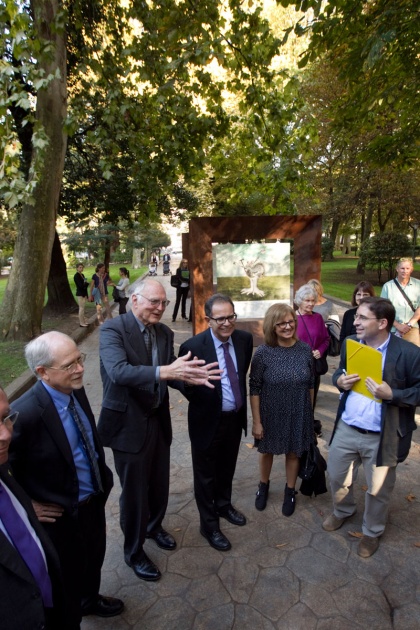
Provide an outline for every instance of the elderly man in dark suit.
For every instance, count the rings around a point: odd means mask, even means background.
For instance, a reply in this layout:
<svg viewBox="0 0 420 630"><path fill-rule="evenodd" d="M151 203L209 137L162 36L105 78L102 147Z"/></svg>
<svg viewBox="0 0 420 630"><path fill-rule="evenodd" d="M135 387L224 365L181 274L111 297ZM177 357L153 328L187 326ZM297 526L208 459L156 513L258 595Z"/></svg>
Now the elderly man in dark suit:
<svg viewBox="0 0 420 630"><path fill-rule="evenodd" d="M8 462L8 449L12 438L13 426L18 416L18 412L12 413L5 393L0 387L0 593L0 623L2 630L21 630L25 628L45 628L49 630L64 630L66 626L62 605L62 591L58 557L52 544L38 520L29 498L15 480Z"/></svg>
<svg viewBox="0 0 420 630"><path fill-rule="evenodd" d="M333 381L342 393L333 434L331 438L328 465L334 511L322 524L325 531L335 531L357 511L353 489L359 466L363 465L368 488L366 492L362 528L363 535L358 546L358 554L365 559L377 552L380 537L385 530L390 500L396 478L397 464L405 460L409 452L413 432L416 428L415 411L420 402L420 352L416 345L390 334L395 317L395 309L389 300L376 297L367 297L360 300L355 317L356 337L349 337L382 353L382 381L378 383L370 377L365 378L365 384L372 398L351 390L360 379L358 374L347 374L346 345L342 346L340 364L333 376Z"/></svg>
<svg viewBox="0 0 420 630"><path fill-rule="evenodd" d="M220 531L219 520L220 515L234 525L242 526L246 524L246 517L232 506L232 484L236 466L242 432L247 429L246 376L252 356L253 342L251 333L235 329L236 316L233 303L230 297L215 293L205 304L205 315L209 328L181 345L180 356L188 352L209 362L218 361L219 367L223 369L222 378L212 390L201 387L193 388L186 387L185 392L189 402L188 419L189 433L191 441L195 496L200 516L200 530L211 546L221 551L228 551L231 547L230 540Z"/></svg>
<svg viewBox="0 0 420 630"><path fill-rule="evenodd" d="M122 600L100 595L99 590L106 543L105 516L105 503L113 484L112 474L106 464L92 412L83 388L84 358L74 341L68 336L58 332L49 332L33 340L26 346L25 353L28 364L39 380L32 388L12 404L12 411L19 411L19 421L16 425L10 449L10 462L17 480L32 500L36 513L54 544L59 556L66 598L68 626L79 629L82 615L94 614L105 618L119 614L123 608Z"/></svg>
<svg viewBox="0 0 420 630"><path fill-rule="evenodd" d="M217 364L206 365L204 360L190 359L190 355L177 359L174 354L173 331L159 321L169 303L163 286L156 280L148 279L135 286L131 298L132 311L105 324L101 327L100 342L101 373L104 389L102 408L98 429L104 445L112 448L116 468L122 487L120 502L120 522L124 537L124 556L126 562L140 579L154 581L161 577L160 571L143 550L145 538L151 538L161 549L172 550L177 546L174 538L161 527L169 497L169 461L172 433L167 384L178 389L183 389L183 381L192 384L204 384L210 388L214 387L208 380L219 378L220 370L216 369Z"/></svg>

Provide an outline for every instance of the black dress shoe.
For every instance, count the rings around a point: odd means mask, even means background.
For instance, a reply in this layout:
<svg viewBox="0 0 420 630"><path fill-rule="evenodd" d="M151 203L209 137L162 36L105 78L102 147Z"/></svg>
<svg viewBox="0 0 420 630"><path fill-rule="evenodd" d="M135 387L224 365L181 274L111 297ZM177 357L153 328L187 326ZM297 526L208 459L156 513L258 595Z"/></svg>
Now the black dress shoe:
<svg viewBox="0 0 420 630"><path fill-rule="evenodd" d="M124 608L124 604L122 600L112 597L107 597L102 595L98 595L97 601L92 605L86 608L82 609L82 616L93 615L101 617L112 617L116 616L120 614Z"/></svg>
<svg viewBox="0 0 420 630"><path fill-rule="evenodd" d="M246 517L232 506L219 512L218 514L232 524L239 526L244 526L246 523Z"/></svg>
<svg viewBox="0 0 420 630"><path fill-rule="evenodd" d="M163 528L158 531L159 532L147 534L146 537L147 538L154 540L159 547L166 550L174 550L177 546L174 538L167 532Z"/></svg>
<svg viewBox="0 0 420 630"><path fill-rule="evenodd" d="M144 551L143 551L139 558L127 563L133 570L137 577L144 580L149 581L158 581L161 577L161 573L154 563L150 560Z"/></svg>
<svg viewBox="0 0 420 630"><path fill-rule="evenodd" d="M201 535L206 538L210 545L214 548L220 551L227 551L231 549L231 544L228 539L224 536L220 530L216 530L211 532L207 532L201 528L200 530Z"/></svg>

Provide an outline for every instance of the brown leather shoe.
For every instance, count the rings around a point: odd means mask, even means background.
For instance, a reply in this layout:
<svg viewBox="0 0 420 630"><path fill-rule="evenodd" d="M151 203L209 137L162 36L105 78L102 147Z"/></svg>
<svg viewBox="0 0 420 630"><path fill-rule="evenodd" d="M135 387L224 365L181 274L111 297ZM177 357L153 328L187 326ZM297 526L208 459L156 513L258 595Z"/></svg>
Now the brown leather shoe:
<svg viewBox="0 0 420 630"><path fill-rule="evenodd" d="M349 517L339 518L334 515L334 513L333 513L323 522L322 526L325 531L331 532L336 530L340 528L343 524Z"/></svg>
<svg viewBox="0 0 420 630"><path fill-rule="evenodd" d="M379 546L379 537L372 537L364 535L359 543L357 552L360 557L364 558L368 558L374 554L377 550Z"/></svg>

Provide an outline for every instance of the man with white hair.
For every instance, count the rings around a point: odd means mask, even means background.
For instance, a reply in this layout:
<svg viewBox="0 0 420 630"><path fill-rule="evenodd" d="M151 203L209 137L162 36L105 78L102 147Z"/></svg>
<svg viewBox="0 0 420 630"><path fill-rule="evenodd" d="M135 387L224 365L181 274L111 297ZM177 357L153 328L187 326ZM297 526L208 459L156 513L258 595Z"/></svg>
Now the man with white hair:
<svg viewBox="0 0 420 630"><path fill-rule="evenodd" d="M104 324L100 332L100 360L104 394L98 429L104 445L112 448L116 468L122 487L120 502L120 522L124 537L124 556L126 562L140 579L155 581L161 577L160 571L143 550L144 538L151 538L161 549L170 550L176 549L176 541L162 526L168 502L170 453L172 433L169 405L168 384L182 391L184 382L214 388L209 379L220 379L217 363L205 364L205 360L191 359L191 352L176 360L172 329L159 322L169 302L162 284L154 279L148 279L135 286L131 296L131 311Z"/></svg>
<svg viewBox="0 0 420 630"><path fill-rule="evenodd" d="M99 589L106 544L105 517L105 503L113 484L112 473L105 463L104 452L96 429L95 420L83 387L84 361L85 357L71 338L60 332L48 332L31 341L24 350L28 365L39 381L12 405L12 412L19 412L19 421L16 425L10 449L10 462L17 480L32 500L35 511L57 549L60 561L66 598L66 615L69 628L79 629L82 615L94 614L105 618L119 614L123 608L122 600L100 595Z"/></svg>

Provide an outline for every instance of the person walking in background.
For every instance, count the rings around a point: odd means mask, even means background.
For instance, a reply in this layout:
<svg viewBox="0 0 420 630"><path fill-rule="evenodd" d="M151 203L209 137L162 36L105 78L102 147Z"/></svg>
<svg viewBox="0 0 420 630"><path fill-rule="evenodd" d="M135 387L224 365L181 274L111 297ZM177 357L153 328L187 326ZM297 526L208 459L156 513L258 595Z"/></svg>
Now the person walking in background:
<svg viewBox="0 0 420 630"><path fill-rule="evenodd" d="M314 439L314 426L312 405L314 381L313 361L311 348L297 338L297 317L292 307L283 303L272 305L267 311L263 322L264 344L258 347L252 360L249 383L250 387L250 401L253 419L252 434L258 443L260 478L255 504L257 510L264 510L266 506L270 487L270 476L274 455L285 454L286 481L282 511L285 516L291 516L295 510L296 496L295 486L298 474L301 454L308 450Z"/></svg>
<svg viewBox="0 0 420 630"><path fill-rule="evenodd" d="M90 291L91 295L89 299L90 301L94 301L96 305L97 317L99 323L102 324L104 320L102 309L102 304L105 308L107 319L112 319L111 311L108 296L108 284L112 284L104 263L99 263L96 267L90 286Z"/></svg>
<svg viewBox="0 0 420 630"><path fill-rule="evenodd" d="M356 512L354 490L358 469L363 464L367 486L362 527L363 536L359 542L358 554L366 559L375 553L379 545L379 539L385 529L391 495L395 484L397 464L404 461L408 456L413 432L417 427L415 420L416 406L420 405L420 352L414 345L389 333L395 319L395 309L389 300L376 297L368 297L361 300L356 313L356 341L380 351L382 358L382 382L378 383L368 376L364 381L371 397L352 391L354 384L361 380L358 374L347 374L346 344L341 348L340 364L333 376L333 383L341 393L334 429L330 443L328 467L334 511L322 524L325 531L335 531Z"/></svg>
<svg viewBox="0 0 420 630"><path fill-rule="evenodd" d="M52 331L42 335L27 344L25 354L28 365L39 381L12 404L12 412L19 411L19 421L15 426L10 452L10 462L17 480L32 500L37 515L53 542L59 556L66 599L66 614L68 626L75 630L79 628L82 615L94 614L103 617L110 617L120 614L124 606L120 599L99 595L101 572L106 546L105 504L113 484L112 471L106 466L104 451L99 438L94 417L83 387L84 357L73 340L63 333Z"/></svg>
<svg viewBox="0 0 420 630"><path fill-rule="evenodd" d="M213 388L209 380L220 378L217 364L204 365L204 361L188 356L176 359L174 353L174 336L172 330L160 321L168 303L163 285L155 279L146 279L132 288L131 311L104 324L100 334L100 368L104 392L98 430L104 445L112 448L116 470L121 483L120 510L120 523L124 536L124 560L141 580L154 581L160 579L161 573L142 548L146 538L152 539L159 548L170 551L176 549L176 540L162 526L167 507L169 494L170 448L172 437L168 385L182 390L184 381Z"/></svg>
<svg viewBox="0 0 420 630"><path fill-rule="evenodd" d="M181 304L181 311L183 319L187 319L186 312L186 303L189 291L190 283L190 272L188 266L188 260L182 258L180 265L176 271L176 275L178 279L178 282L176 290L176 300L172 317L172 322L175 322L180 304Z"/></svg>
<svg viewBox="0 0 420 630"><path fill-rule="evenodd" d="M351 302L353 308L349 309L344 313L340 335L340 344L342 344L345 338L351 335L355 335L356 331L354 319L357 309L357 307L362 299L366 297L371 297L375 295L375 290L372 284L367 281L361 281L356 286L353 292Z"/></svg>
<svg viewBox="0 0 420 630"><path fill-rule="evenodd" d="M419 346L420 344L418 320L420 316L420 280L411 277L413 270L413 262L411 258L401 258L396 265L396 271L397 277L389 281L384 284L381 293L381 297L389 299L395 308L396 314L392 329L393 333Z"/></svg>
<svg viewBox="0 0 420 630"><path fill-rule="evenodd" d="M295 295L294 301L297 306L297 312L298 316L297 323L297 335L300 340L308 344L312 348L313 359L318 359L326 355L329 345L329 335L322 316L318 313L314 313L314 308L317 297L317 293L312 285L306 284L299 288ZM313 410L315 410L317 394L320 386L320 375L315 373L313 404ZM321 437L322 431L322 426L320 420L314 420L314 427L317 435Z"/></svg>
<svg viewBox="0 0 420 630"><path fill-rule="evenodd" d="M329 299L325 298L323 294L324 290L322 284L316 279L311 279L306 283L315 289L317 297L313 312L320 314L325 322L329 319L334 319L339 323L339 316L336 307L333 302Z"/></svg>
<svg viewBox="0 0 420 630"><path fill-rule="evenodd" d="M123 267L119 269L120 281L114 286L119 292L120 297L119 302L119 315L126 314L126 306L128 302L129 298L128 289L130 283L129 278L129 272L127 268Z"/></svg>
<svg viewBox="0 0 420 630"><path fill-rule="evenodd" d="M205 302L205 313L208 329L183 343L180 348L180 357L190 353L211 363L217 362L223 371L221 380L213 390L203 387L185 387L184 393L189 402L188 413L188 423L193 467L195 499L200 516L200 532L215 549L226 551L231 548L231 543L221 531L219 521L221 516L234 525L242 526L246 524L246 517L232 506L232 484L236 466L242 432L247 429L246 375L252 356L253 342L251 333L235 329L236 316L233 303L230 297L216 293Z"/></svg>
<svg viewBox="0 0 420 630"><path fill-rule="evenodd" d="M86 301L88 297L88 290L89 282L85 277L83 273L84 265L80 263L76 268L76 272L74 276L74 280L76 287L76 295L78 299L79 311L79 325L82 327L87 327L88 323L85 316L85 307Z"/></svg>

